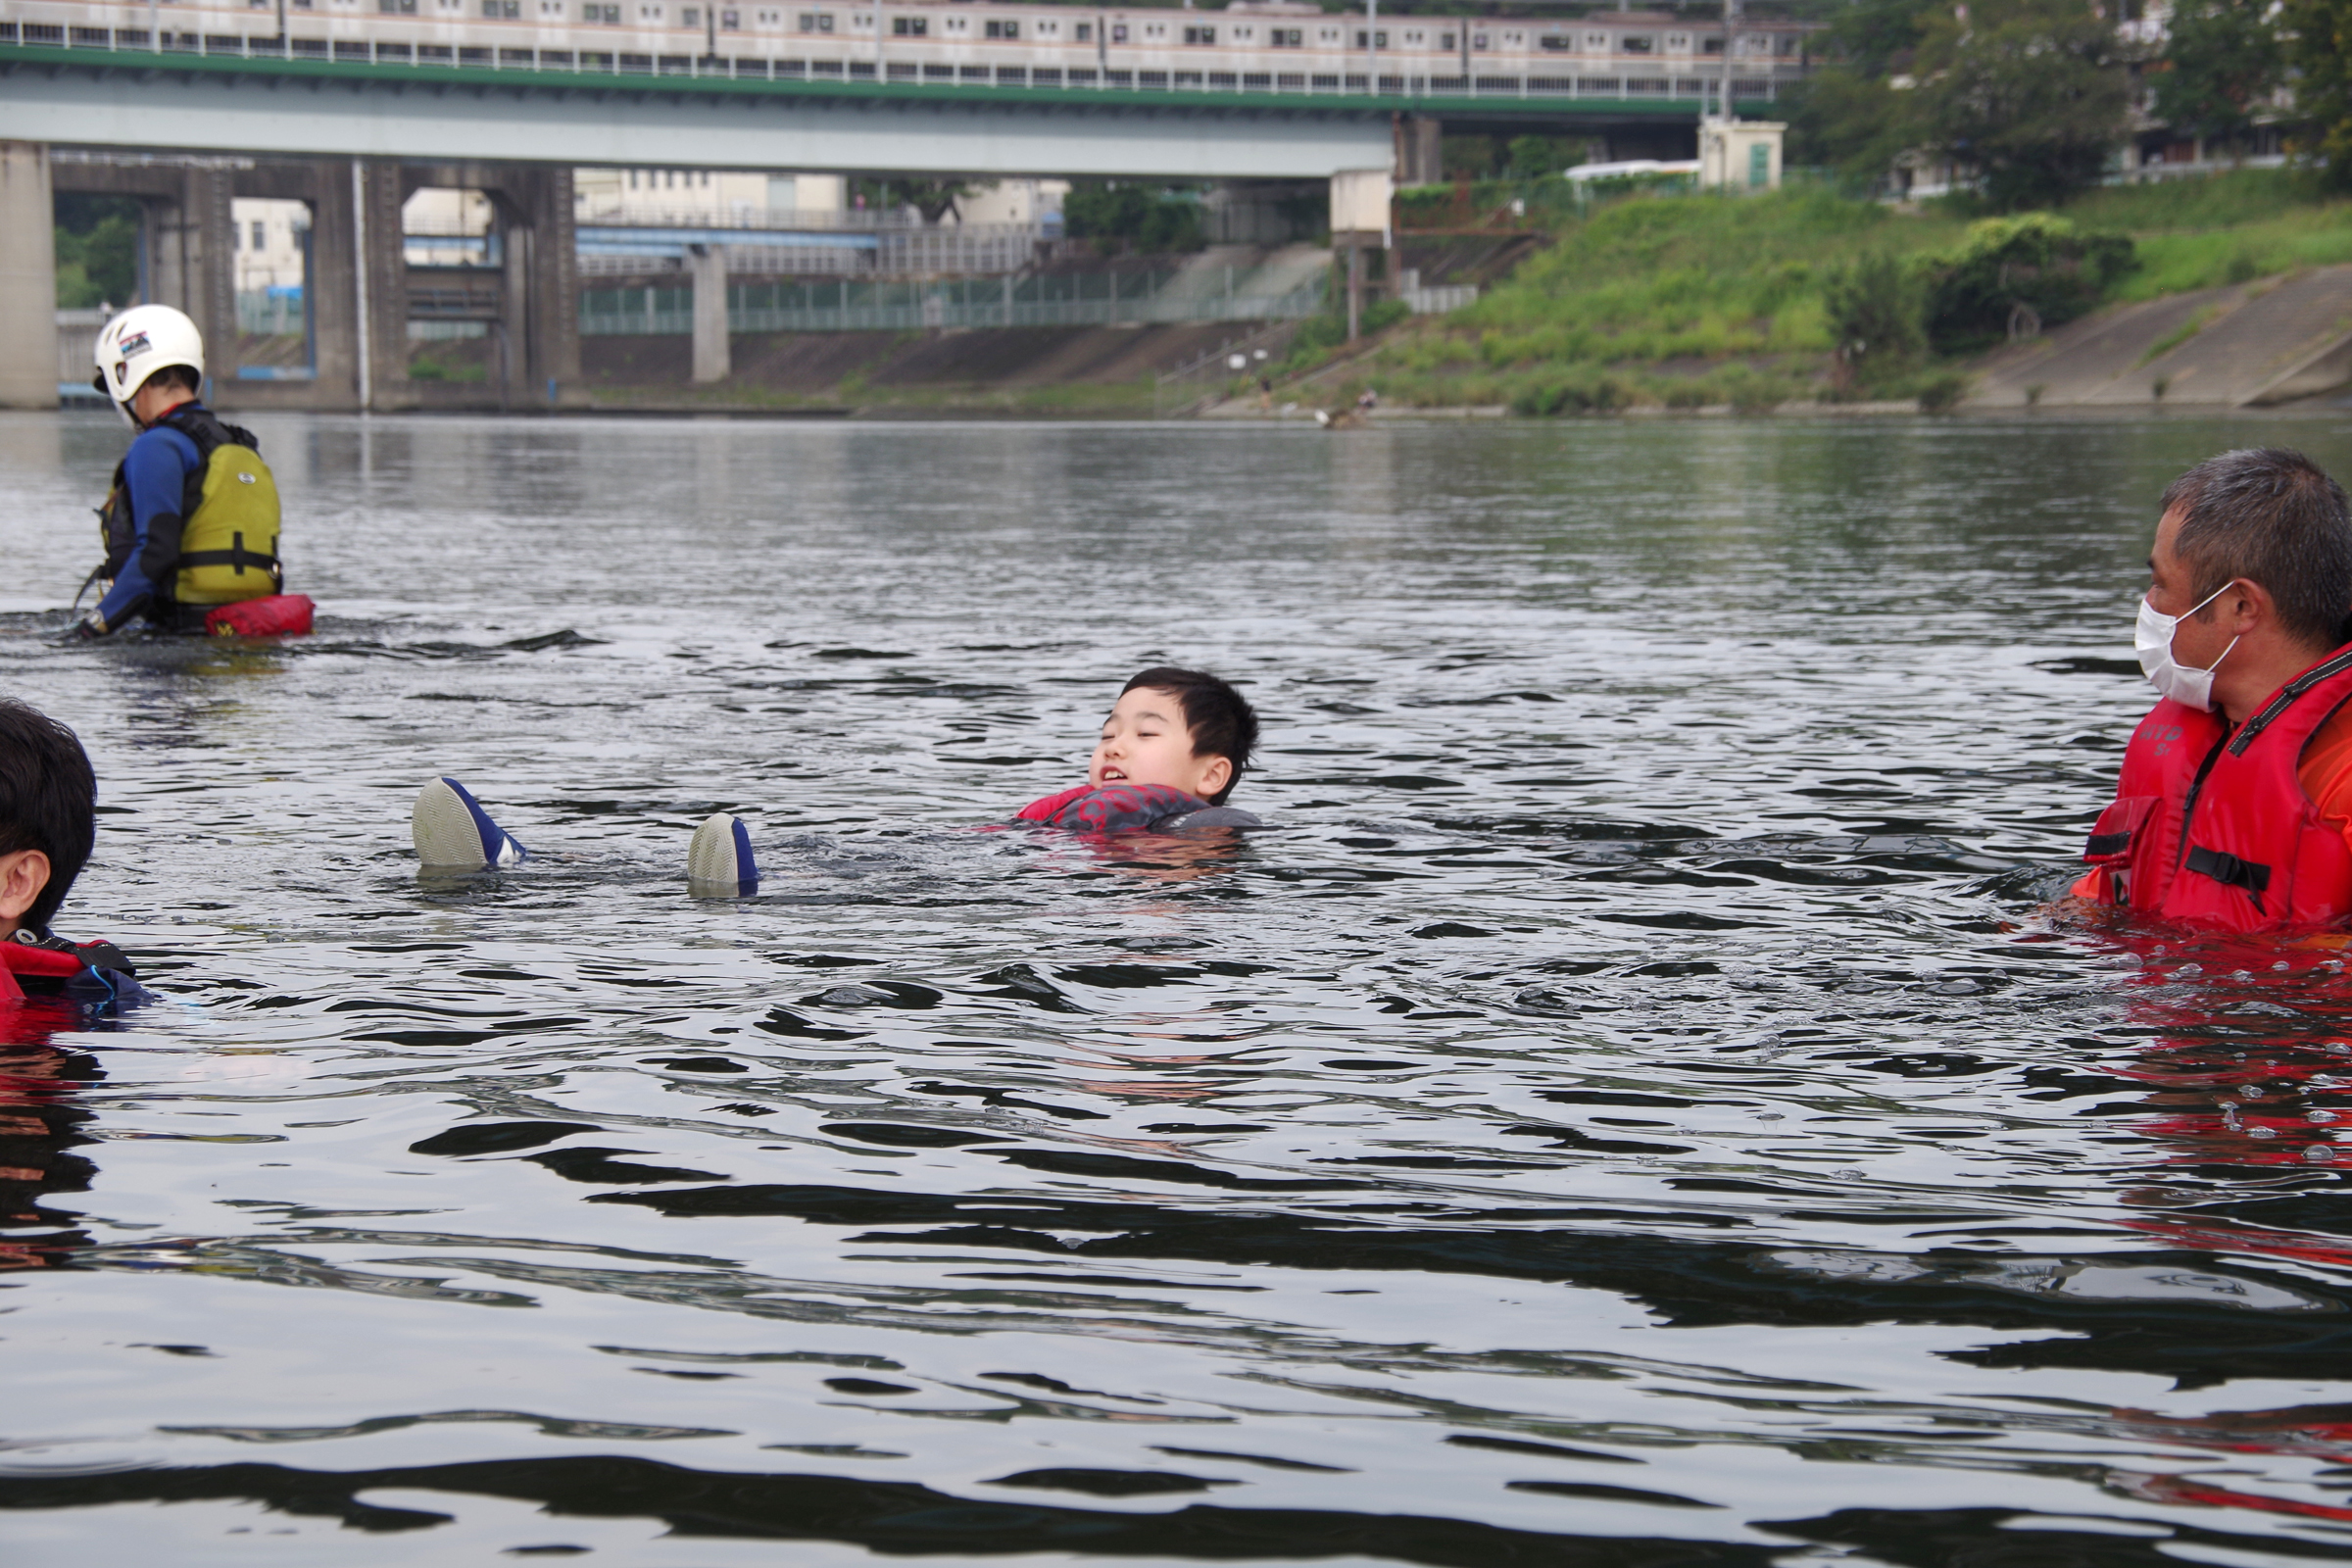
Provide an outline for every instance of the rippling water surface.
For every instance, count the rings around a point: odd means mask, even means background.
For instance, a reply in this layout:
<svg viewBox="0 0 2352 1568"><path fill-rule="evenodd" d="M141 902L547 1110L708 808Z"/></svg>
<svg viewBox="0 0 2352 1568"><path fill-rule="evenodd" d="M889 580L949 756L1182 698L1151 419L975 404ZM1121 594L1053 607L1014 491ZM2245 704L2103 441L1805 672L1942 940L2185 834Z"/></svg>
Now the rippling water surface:
<svg viewBox="0 0 2352 1568"><path fill-rule="evenodd" d="M318 635L286 648L43 641L91 557L87 511L123 432L95 416L0 421L1 682L77 726L102 777L100 848L60 926L126 947L164 999L118 1033L20 1032L0 1071L0 1552L12 1563L491 1563L528 1552L664 1566L895 1557L1650 1564L2295 1563L2352 1554L2352 989L2334 944L2223 947L2048 916L2146 693L2127 644L2157 490L2218 448L2280 438L2352 469L2346 423L1636 423L1370 430L257 419L290 501L294 584L322 603ZM989 825L1080 775L1095 724L1129 671L1172 660L1247 681L1268 744L1237 799L1277 825L1243 842L1102 844ZM461 776L535 857L510 875L420 877L405 828L411 795L432 774ZM688 898L686 835L714 808L749 821L769 878L752 901Z"/></svg>

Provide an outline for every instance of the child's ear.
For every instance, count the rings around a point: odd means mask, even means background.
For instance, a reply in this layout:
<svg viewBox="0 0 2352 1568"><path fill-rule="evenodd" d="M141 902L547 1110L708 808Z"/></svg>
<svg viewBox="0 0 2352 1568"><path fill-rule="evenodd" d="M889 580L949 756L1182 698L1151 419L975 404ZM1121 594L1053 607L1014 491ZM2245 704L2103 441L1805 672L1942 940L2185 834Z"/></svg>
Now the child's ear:
<svg viewBox="0 0 2352 1568"><path fill-rule="evenodd" d="M15 924L38 900L50 879L51 864L45 853L37 850L26 850L0 857L0 919Z"/></svg>
<svg viewBox="0 0 2352 1568"><path fill-rule="evenodd" d="M1233 778L1233 768L1231 760L1222 756L1210 758L1200 777L1200 793L1202 798L1212 797L1222 791Z"/></svg>

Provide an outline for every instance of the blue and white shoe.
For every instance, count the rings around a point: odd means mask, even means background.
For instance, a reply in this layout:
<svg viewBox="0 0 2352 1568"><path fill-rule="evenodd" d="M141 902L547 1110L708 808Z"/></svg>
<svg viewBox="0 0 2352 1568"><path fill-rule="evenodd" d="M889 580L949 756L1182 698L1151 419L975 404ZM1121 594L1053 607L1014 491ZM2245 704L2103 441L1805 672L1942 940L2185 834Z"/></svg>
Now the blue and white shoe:
<svg viewBox="0 0 2352 1568"><path fill-rule="evenodd" d="M705 896L750 896L757 893L760 879L748 831L740 819L723 811L710 816L696 829L688 850L688 874L691 892Z"/></svg>
<svg viewBox="0 0 2352 1568"><path fill-rule="evenodd" d="M516 865L527 858L527 852L488 816L471 795L454 778L443 777L427 783L416 798L412 817L413 840L420 865L437 869L473 871Z"/></svg>

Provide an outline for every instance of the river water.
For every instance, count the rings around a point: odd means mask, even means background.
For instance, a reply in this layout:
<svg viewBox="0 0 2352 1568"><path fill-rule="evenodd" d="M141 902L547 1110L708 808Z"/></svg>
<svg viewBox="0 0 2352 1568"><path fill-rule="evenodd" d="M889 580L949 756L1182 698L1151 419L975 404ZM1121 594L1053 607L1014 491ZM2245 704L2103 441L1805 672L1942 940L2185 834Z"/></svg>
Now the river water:
<svg viewBox="0 0 2352 1568"><path fill-rule="evenodd" d="M2049 913L2147 693L2127 645L2157 491L2219 448L2279 440L2352 472L2347 420L1405 424L1339 435L1267 427L258 418L289 504L293 585L321 603L318 635L282 647L45 641L92 557L87 511L124 433L102 416L0 420L0 682L77 727L102 779L99 848L59 927L121 942L161 999L115 1032L18 1031L0 1072L0 1554L10 1563L494 1563L536 1554L662 1566L888 1558L1585 1564L2236 1564L2352 1557L2352 988L2332 944L2217 946ZM1243 680L1266 720L1263 760L1234 798L1275 825L1243 841L1097 843L993 824L1072 781L1124 676L1168 660ZM432 775L459 776L534 855L509 875L420 877L407 842L410 798ZM753 900L689 899L685 839L715 808L745 817L768 876Z"/></svg>

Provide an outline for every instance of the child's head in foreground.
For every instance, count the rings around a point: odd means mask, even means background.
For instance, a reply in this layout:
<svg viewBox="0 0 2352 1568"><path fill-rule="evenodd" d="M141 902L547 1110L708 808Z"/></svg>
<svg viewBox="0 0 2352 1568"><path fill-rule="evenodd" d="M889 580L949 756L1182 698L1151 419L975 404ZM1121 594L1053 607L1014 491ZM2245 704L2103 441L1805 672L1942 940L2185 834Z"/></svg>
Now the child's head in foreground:
<svg viewBox="0 0 2352 1568"><path fill-rule="evenodd" d="M1178 789L1214 805L1223 805L1250 761L1259 734L1258 720L1249 703L1227 682L1204 672L1162 666L1145 670L1129 680L1105 722L1090 762L1089 783L1097 787L1114 783L1158 784Z"/></svg>
<svg viewBox="0 0 2352 1568"><path fill-rule="evenodd" d="M94 841L94 771L73 730L14 699L0 699L0 938L11 937L22 927L46 936L50 922L90 855Z"/></svg>

